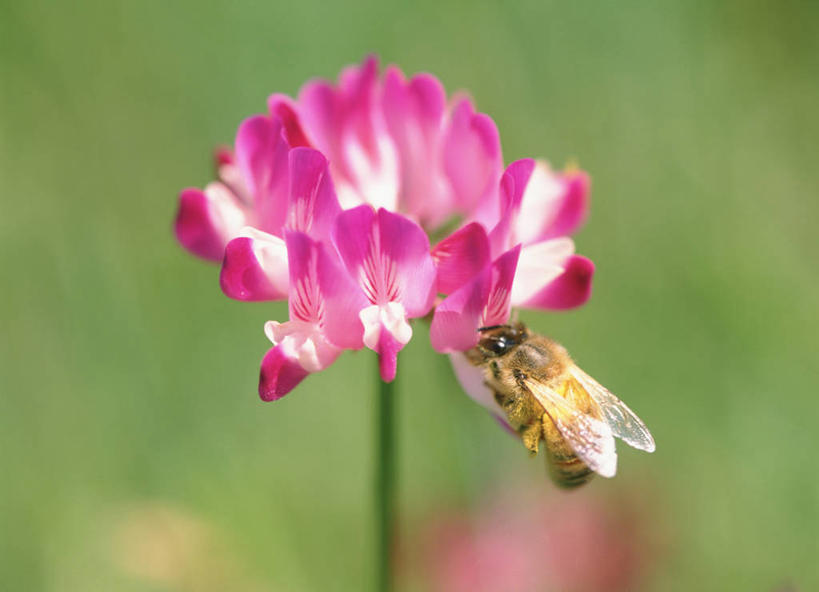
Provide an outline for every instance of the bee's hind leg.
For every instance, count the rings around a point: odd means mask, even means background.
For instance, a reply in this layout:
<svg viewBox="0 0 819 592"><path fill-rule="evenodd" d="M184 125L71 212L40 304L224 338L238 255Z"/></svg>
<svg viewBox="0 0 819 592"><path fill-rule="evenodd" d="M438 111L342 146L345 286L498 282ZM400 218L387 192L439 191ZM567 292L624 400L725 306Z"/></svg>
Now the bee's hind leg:
<svg viewBox="0 0 819 592"><path fill-rule="evenodd" d="M543 431L542 422L538 420L530 424L524 426L520 428L519 433L524 446L529 450L532 456L534 456L538 453L539 445Z"/></svg>

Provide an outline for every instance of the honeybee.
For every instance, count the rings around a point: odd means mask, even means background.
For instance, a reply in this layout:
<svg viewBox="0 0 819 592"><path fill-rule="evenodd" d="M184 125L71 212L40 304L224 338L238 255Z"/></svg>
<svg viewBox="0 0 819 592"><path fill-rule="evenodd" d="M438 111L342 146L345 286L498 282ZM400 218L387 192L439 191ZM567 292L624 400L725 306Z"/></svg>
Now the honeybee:
<svg viewBox="0 0 819 592"><path fill-rule="evenodd" d="M633 447L649 452L655 451L655 443L645 424L621 401L582 370L574 363L563 346L546 337L532 333L521 323L480 328L481 338L476 347L465 353L470 363L483 369L485 384L493 391L495 400L503 411L509 424L519 434L524 445L533 455L537 454L541 439L545 442L546 459L551 478L561 488L574 488L586 483L596 473L606 477L615 476L617 460L614 437L618 437Z"/></svg>

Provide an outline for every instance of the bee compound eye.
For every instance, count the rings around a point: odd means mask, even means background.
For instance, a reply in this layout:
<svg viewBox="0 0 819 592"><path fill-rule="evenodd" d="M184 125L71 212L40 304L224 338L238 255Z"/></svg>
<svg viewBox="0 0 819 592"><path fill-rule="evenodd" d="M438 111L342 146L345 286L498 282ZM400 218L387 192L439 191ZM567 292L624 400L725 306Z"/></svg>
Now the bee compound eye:
<svg viewBox="0 0 819 592"><path fill-rule="evenodd" d="M500 336L488 340L485 346L489 351L497 355L501 355L507 351L511 345L510 341L504 336Z"/></svg>

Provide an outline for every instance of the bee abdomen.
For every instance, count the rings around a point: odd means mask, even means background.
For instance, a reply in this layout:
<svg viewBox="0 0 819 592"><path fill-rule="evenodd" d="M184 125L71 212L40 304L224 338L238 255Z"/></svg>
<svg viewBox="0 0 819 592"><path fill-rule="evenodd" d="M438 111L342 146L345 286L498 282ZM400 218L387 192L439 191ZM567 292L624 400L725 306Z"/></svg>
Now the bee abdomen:
<svg viewBox="0 0 819 592"><path fill-rule="evenodd" d="M584 462L574 455L568 456L547 454L547 461L549 468L550 475L555 484L563 488L570 489L583 485L593 477L594 473Z"/></svg>

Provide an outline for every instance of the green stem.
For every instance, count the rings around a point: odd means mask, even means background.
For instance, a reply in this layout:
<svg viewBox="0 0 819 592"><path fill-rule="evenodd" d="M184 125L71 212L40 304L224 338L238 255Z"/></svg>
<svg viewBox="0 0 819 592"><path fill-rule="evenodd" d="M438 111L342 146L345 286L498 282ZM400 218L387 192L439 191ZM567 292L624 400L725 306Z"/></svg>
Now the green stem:
<svg viewBox="0 0 819 592"><path fill-rule="evenodd" d="M377 568L376 590L380 592L389 592L392 588L393 581L392 565L394 536L395 450L394 412L395 404L395 382L388 383L381 381L379 376L380 387L377 392L376 411L376 455L377 461L375 479L376 541Z"/></svg>

